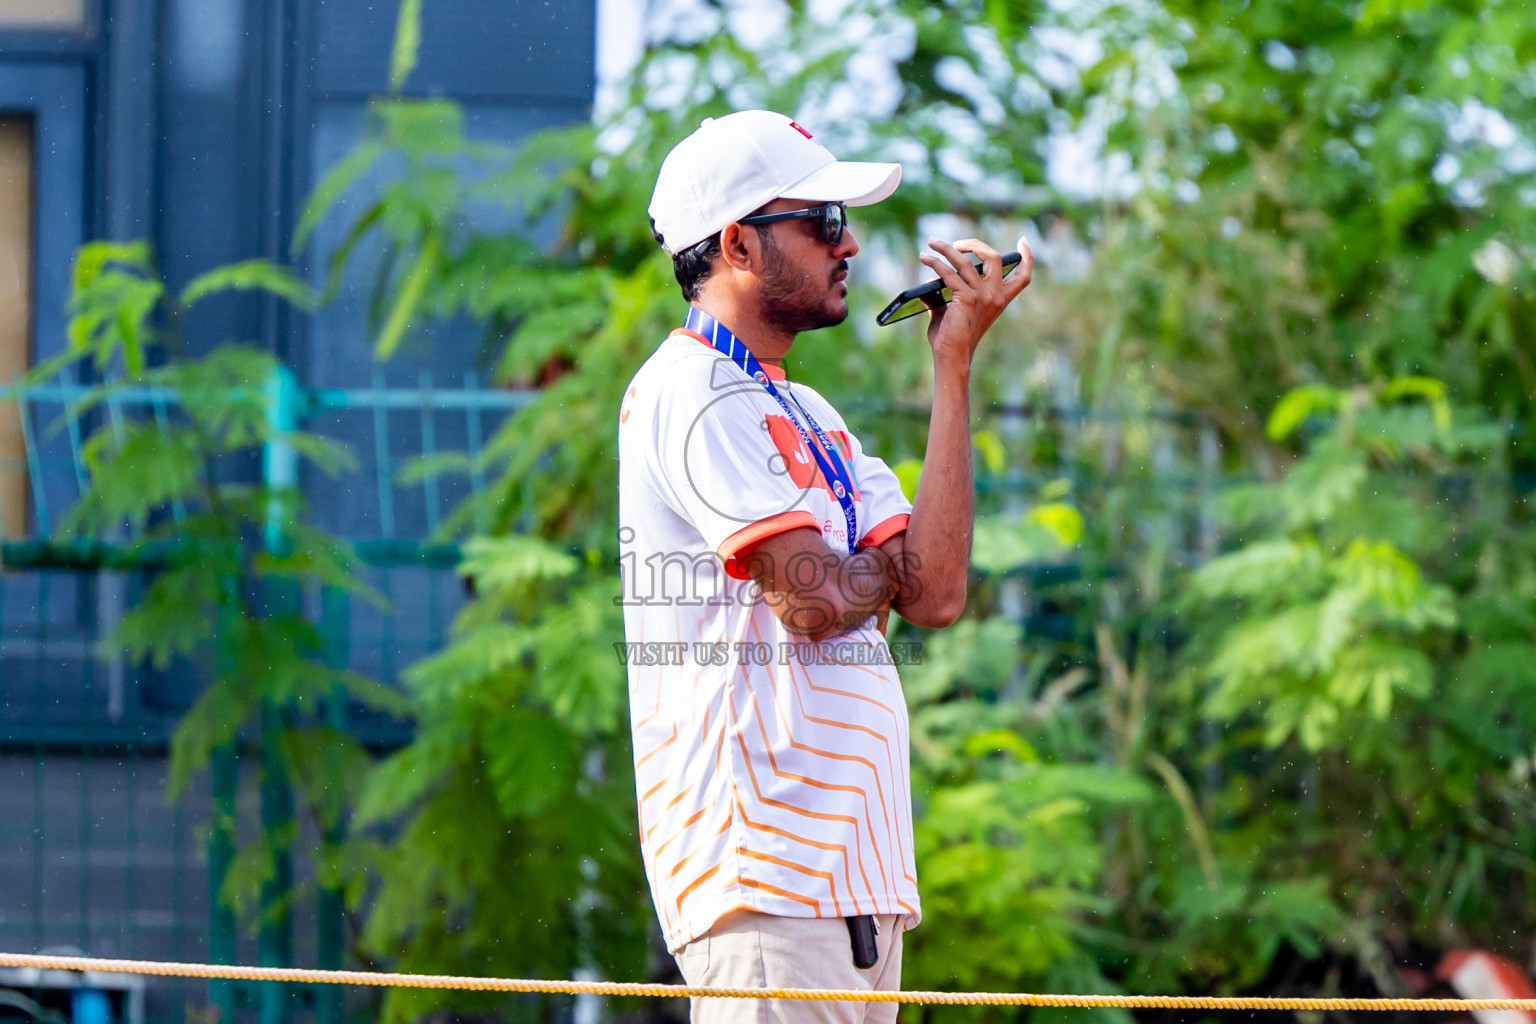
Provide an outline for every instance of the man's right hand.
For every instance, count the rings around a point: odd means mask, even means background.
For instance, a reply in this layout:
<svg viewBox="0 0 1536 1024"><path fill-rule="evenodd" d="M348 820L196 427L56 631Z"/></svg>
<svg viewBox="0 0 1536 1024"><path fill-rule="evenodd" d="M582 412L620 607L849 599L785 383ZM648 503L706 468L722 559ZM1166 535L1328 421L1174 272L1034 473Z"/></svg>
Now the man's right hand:
<svg viewBox="0 0 1536 1024"><path fill-rule="evenodd" d="M818 530L805 527L769 536L738 555L738 563L752 575L775 614L790 631L817 643L865 624L873 615L881 632L890 607L905 592L890 554L880 549L864 549L852 554L831 550Z"/></svg>
<svg viewBox="0 0 1536 1024"><path fill-rule="evenodd" d="M979 240L970 237L951 244L930 237L928 246L940 255L921 253L918 259L932 269L952 292L953 298L948 304L931 303L928 337L937 364L959 361L967 369L980 339L1002 312L1032 282L1033 256L1026 239L1022 236L1017 243L1022 260L1012 275L1004 280L1000 253ZM964 253L974 253L982 257L985 274L979 272Z"/></svg>

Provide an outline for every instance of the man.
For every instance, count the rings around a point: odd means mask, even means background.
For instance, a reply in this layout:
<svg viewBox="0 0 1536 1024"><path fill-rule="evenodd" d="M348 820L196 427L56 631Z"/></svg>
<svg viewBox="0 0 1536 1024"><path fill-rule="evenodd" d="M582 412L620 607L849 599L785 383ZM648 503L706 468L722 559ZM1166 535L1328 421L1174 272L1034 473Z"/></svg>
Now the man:
<svg viewBox="0 0 1536 1024"><path fill-rule="evenodd" d="M707 121L672 151L661 168L650 208L653 230L668 253L689 307L685 323L661 344L627 387L620 414L620 538L637 793L644 862L667 942L691 986L899 989L902 933L921 917L913 858L906 708L882 627L891 608L921 627L946 627L964 610L973 520L968 384L972 357L981 335L1031 280L1031 257L1005 281L997 252L970 238L919 257L954 291L951 304L933 309L927 337L933 352L935 393L922 481L912 505L883 461L866 453L834 409L812 389L786 380L781 365L797 334L844 321L849 261L859 251L845 209L886 199L900 182L899 165L838 162L799 125L778 113L749 111ZM695 999L694 1021L890 1021L896 1004ZM985 274L979 274L964 252L983 257Z"/></svg>

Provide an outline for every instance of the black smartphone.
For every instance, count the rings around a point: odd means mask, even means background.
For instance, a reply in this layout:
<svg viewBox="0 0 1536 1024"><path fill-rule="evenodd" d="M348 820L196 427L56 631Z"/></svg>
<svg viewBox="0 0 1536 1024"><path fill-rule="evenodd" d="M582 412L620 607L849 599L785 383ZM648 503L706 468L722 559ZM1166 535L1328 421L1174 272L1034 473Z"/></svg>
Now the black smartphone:
<svg viewBox="0 0 1536 1024"><path fill-rule="evenodd" d="M924 312L929 308L927 299L937 294L941 303L947 304L952 298L952 291L940 279L936 278L899 293L877 316L877 325L885 326ZM1014 251L1002 255L1003 275L1005 279L1022 260L1020 252ZM982 259L974 254L969 254L974 266L984 273Z"/></svg>

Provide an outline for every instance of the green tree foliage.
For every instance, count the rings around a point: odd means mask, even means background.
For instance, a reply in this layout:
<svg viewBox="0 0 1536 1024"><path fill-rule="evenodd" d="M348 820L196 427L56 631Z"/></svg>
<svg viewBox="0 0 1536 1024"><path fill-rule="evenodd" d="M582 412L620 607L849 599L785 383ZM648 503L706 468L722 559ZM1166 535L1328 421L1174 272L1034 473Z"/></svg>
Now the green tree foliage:
<svg viewBox="0 0 1536 1024"><path fill-rule="evenodd" d="M102 652L161 670L188 668L207 683L174 731L168 793L174 799L217 750L257 736L264 720L276 720L283 731L276 759L325 833L340 821L348 779L369 758L355 742L332 726L328 709L350 699L396 713L404 707L398 696L375 682L327 663L320 634L299 612L295 597L303 589L337 588L365 598L372 596L353 577L350 551L307 523L297 490L249 480L249 466L265 451L285 449L324 473L351 469L349 454L322 438L285 428L274 414L271 391L280 369L271 355L252 345L224 344L199 357L190 356L180 328L188 308L220 292L259 290L306 309L317 300L302 280L262 259L219 267L196 278L176 298L167 294L146 245L97 242L81 248L75 265L66 351L29 374L28 383L43 383L75 362L97 382L64 412L89 430L80 451L88 479L57 540L104 539L126 544L125 559L152 569L148 585L102 643ZM224 899L248 911L270 868L277 837L263 836L246 845L225 885ZM236 823L219 822L234 837Z"/></svg>
<svg viewBox="0 0 1536 1024"><path fill-rule="evenodd" d="M644 970L644 919L635 913L636 895L646 885L637 859L627 733L618 728L624 697L623 671L609 643L622 629L607 580L584 574L578 560L528 536L471 540L462 569L474 583L476 596L455 621L451 646L408 670L406 681L418 725L412 743L382 762L367 779L352 820L355 828L404 814L403 828L386 841L359 839L380 885L370 896L362 944L404 968L468 970L501 976L565 977L574 967L596 963L630 978ZM401 991L387 1005L389 1015L409 1019L441 1001L437 993ZM502 1010L515 1017L531 1009L526 1004Z"/></svg>
<svg viewBox="0 0 1536 1024"><path fill-rule="evenodd" d="M1109 581L1083 611L1137 636L1131 657L1164 664L1148 720L1149 735L1199 788L1222 883L1204 893L1180 882L1176 850L1144 859L1135 833L1125 834L1123 918L1145 922L1144 941L1114 969L1145 985L1252 984L1271 967L1280 936L1299 954L1347 956L1384 991L1399 985L1389 960L1410 945L1484 945L1522 959L1513 936L1530 930L1529 804L1524 731L1533 680L1506 652L1531 638L1511 626L1531 614L1529 530L1524 498L1514 492L1532 417L1528 357L1518 340L1528 329L1532 186L1530 44L1536 23L1516 8L1374 4L1169 4L1086 13L1079 24L1107 42L1071 107L1106 131L1106 161L1128 169L1105 209L1082 221L1095 245L1067 336L1096 403L1115 409L1166 401L1215 423L1225 472L1241 479L1206 516L1221 554L1190 574L1179 549L1103 533L1105 506L1086 510L1094 545L1144 585L1130 591ZM1240 935L1262 908L1280 914L1263 943Z"/></svg>
<svg viewBox="0 0 1536 1024"><path fill-rule="evenodd" d="M1519 339L1529 332L1533 171L1528 60L1536 26L1517 6L1384 3L1253 4L1240 9L1176 1L1149 9L1111 6L1084 23L1115 36L1137 31L1086 72L1078 108L1107 127L1107 152L1127 159L1136 191L1122 215L1105 218L1091 288L1121 336L1118 357L1146 366L1161 392L1182 407L1215 416L1238 443L1261 445L1267 412L1293 387L1321 383L1345 387L1419 373L1443 381L1456 398L1529 423L1533 368Z"/></svg>
<svg viewBox="0 0 1536 1024"><path fill-rule="evenodd" d="M372 104L371 133L317 188L301 221L300 241L345 199L366 194L338 250L326 255L333 289L356 259L371 279L377 355L386 360L432 318L467 317L486 326L486 355L501 382L544 387L488 440L477 463L451 453L411 466L405 474L484 473L487 492L444 520L444 536L471 536L461 570L475 595L455 622L448 648L406 671L404 684L416 725L415 739L369 774L353 819L351 899L363 920L359 944L371 959L403 970L563 977L580 968L624 978L644 973L650 916L636 838L624 671L612 643L622 638L612 521L616 483L611 447L623 380L639 365L647 338L660 338L672 324L657 301L670 268L654 258L627 267L581 262L564 246L549 254L527 242L524 232L570 194L573 160L593 152L590 128L553 133L517 149L467 138L460 109L447 102L388 98ZM406 1021L445 1001L443 993L399 991L384 998L385 1018ZM512 1019L543 1018L544 1005L501 998L481 1000ZM484 229L486 210L513 210L513 228ZM358 185L371 171L380 182L372 192Z"/></svg>
<svg viewBox="0 0 1536 1024"><path fill-rule="evenodd" d="M1514 581L1532 571L1529 532L1508 521L1507 478L1486 468L1501 461L1505 433L1470 409L1451 410L1441 388L1421 379L1401 379L1380 387L1295 391L1277 407L1269 425L1276 436L1287 433L1296 403L1311 407L1302 455L1281 480L1233 487L1226 496L1228 516L1246 542L1195 571L1186 594L1196 612L1185 652L1190 693L1214 719L1234 726L1205 758L1257 757L1256 764L1212 797L1213 808L1223 819L1223 842L1247 850L1279 878L1329 864L1327 893L1354 912L1358 953L1373 942L1480 942L1499 948L1509 917L1532 912L1511 896L1531 883L1532 793L1511 770L1523 762L1535 678L1521 661L1536 653L1530 633L1509 627L1531 612L1531 590ZM1276 830L1275 821L1289 804L1298 814L1297 828Z"/></svg>

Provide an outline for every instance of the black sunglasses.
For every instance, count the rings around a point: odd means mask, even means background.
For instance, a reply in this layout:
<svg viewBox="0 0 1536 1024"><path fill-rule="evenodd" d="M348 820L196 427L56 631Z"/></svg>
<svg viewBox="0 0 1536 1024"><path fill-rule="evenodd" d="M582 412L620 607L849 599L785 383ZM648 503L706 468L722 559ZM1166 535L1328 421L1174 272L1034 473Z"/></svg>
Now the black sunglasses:
<svg viewBox="0 0 1536 1024"><path fill-rule="evenodd" d="M754 225L805 219L820 219L824 241L829 245L837 245L842 239L847 218L845 202L832 202L799 210L777 213L756 215L743 218L738 223Z"/></svg>

